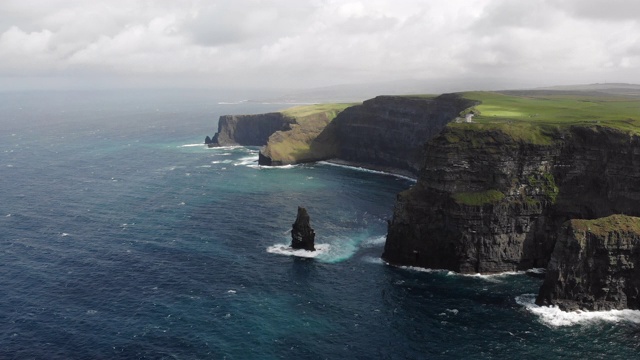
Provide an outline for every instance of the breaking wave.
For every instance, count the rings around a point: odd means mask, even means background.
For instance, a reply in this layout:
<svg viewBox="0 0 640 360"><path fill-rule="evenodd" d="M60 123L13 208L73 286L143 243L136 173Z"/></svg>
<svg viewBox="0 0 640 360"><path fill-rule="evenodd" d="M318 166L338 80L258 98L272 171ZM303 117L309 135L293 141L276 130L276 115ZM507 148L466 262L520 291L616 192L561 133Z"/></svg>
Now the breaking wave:
<svg viewBox="0 0 640 360"><path fill-rule="evenodd" d="M586 311L568 312L560 310L557 306L539 306L535 304L536 294L524 294L515 298L517 304L524 306L526 310L537 316L542 323L550 327L561 327L579 325L587 325L599 322L615 322L613 323L626 322L640 324L640 310L627 310L591 311Z"/></svg>
<svg viewBox="0 0 640 360"><path fill-rule="evenodd" d="M292 249L289 245L283 244L276 244L267 248L267 252L275 254L290 256L309 258L316 258L328 252L330 248L329 244L315 244L316 251L309 251L302 249Z"/></svg>
<svg viewBox="0 0 640 360"><path fill-rule="evenodd" d="M350 165L343 164L327 161L320 161L319 164L332 166L345 168L364 172L385 175L392 176L408 180L416 183L416 179L408 176L403 175L390 172L369 169L362 167Z"/></svg>

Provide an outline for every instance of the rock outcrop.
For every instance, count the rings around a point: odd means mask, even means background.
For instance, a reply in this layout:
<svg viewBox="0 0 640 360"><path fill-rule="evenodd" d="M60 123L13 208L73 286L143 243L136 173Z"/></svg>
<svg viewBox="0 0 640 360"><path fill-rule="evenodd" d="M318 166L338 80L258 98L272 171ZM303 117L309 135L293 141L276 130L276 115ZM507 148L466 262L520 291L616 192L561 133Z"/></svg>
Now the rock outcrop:
<svg viewBox="0 0 640 360"><path fill-rule="evenodd" d="M265 113L267 114L247 115L224 115L219 118L218 127L218 131L213 137L208 145L211 147L240 145L247 146L262 146L266 144L269 137L277 131L287 130L291 129L291 125L295 120L285 116L281 113Z"/></svg>
<svg viewBox="0 0 640 360"><path fill-rule="evenodd" d="M537 305L556 305L565 311L581 310L604 310L629 308L640 309L640 218L621 215L615 215L594 220L571 220L563 225L551 257L544 282L536 301Z"/></svg>
<svg viewBox="0 0 640 360"><path fill-rule="evenodd" d="M302 207L298 207L296 219L292 226L292 232L291 230L292 240L291 247L294 249L303 249L309 251L315 251L315 233L310 224L310 217L306 209Z"/></svg>
<svg viewBox="0 0 640 360"><path fill-rule="evenodd" d="M640 138L614 129L597 126L573 126L548 134L548 141L535 143L519 140L497 129L483 129L464 124L455 124L448 127L424 148L424 162L416 185L398 196L388 231L383 257L388 263L433 268L442 268L464 273L491 273L547 266L561 225L569 219L593 219L621 213L638 216L640 210Z"/></svg>

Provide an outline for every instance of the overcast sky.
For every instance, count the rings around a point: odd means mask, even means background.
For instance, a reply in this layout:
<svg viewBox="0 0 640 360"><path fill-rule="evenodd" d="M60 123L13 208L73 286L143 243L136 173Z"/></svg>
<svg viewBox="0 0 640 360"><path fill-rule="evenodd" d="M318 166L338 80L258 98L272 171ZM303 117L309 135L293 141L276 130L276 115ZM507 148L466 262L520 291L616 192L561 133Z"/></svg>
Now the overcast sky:
<svg viewBox="0 0 640 360"><path fill-rule="evenodd" d="M606 82L640 83L640 0L368 0L364 1L328 0L1 0L0 5L0 87L41 86L179 86L308 88L338 84L408 80L470 82L476 88L496 86L514 87Z"/></svg>

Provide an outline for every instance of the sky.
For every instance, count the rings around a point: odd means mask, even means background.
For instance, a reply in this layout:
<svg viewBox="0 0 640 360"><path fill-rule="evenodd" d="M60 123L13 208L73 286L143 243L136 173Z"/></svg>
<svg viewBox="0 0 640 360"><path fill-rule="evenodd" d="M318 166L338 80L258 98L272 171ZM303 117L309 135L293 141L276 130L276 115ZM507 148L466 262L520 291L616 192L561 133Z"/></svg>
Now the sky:
<svg viewBox="0 0 640 360"><path fill-rule="evenodd" d="M438 84L457 84L475 89L510 88L613 82L640 83L640 1L616 0L386 0L96 0L1 0L0 5L0 88L182 87L205 88L243 87L254 88L303 89L345 84L420 82Z"/></svg>

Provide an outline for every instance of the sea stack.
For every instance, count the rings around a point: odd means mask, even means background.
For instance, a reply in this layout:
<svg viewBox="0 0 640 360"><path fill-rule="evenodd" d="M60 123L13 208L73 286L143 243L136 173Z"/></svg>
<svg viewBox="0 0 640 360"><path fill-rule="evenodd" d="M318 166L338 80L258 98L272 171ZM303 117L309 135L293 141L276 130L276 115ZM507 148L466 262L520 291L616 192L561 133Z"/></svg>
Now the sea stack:
<svg viewBox="0 0 640 360"><path fill-rule="evenodd" d="M315 251L314 243L315 239L315 234L314 230L310 227L310 218L306 209L302 207L298 207L297 216L292 228L292 240L291 247L294 249L303 249L309 251Z"/></svg>

